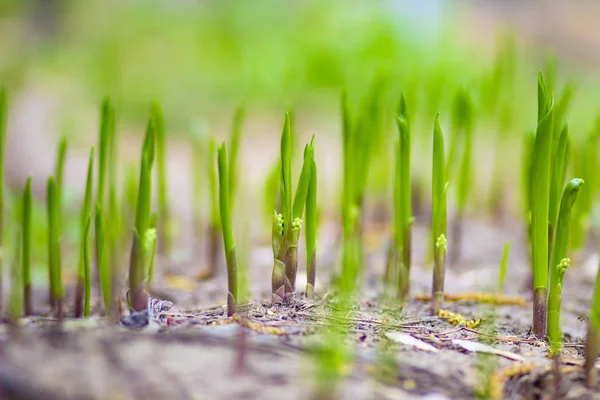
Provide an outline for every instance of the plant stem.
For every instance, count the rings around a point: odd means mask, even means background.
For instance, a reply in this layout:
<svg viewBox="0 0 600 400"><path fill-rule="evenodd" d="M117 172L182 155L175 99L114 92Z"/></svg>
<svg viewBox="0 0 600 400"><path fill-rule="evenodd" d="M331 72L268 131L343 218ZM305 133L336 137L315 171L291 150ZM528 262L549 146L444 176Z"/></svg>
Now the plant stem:
<svg viewBox="0 0 600 400"><path fill-rule="evenodd" d="M4 223L4 190L5 172L4 174L5 167L4 162L5 144L7 121L7 95L5 87L0 87L0 249L2 253L0 256L0 313L3 307L2 301L3 295L3 263L4 265L3 255L5 250L3 241Z"/></svg>
<svg viewBox="0 0 600 400"><path fill-rule="evenodd" d="M62 298L63 294L61 272L60 235L60 225L59 202L58 191L56 183L53 177L48 178L47 191L48 232L49 236L48 245L49 274L50 276L50 298L57 318L62 319Z"/></svg>
<svg viewBox="0 0 600 400"><path fill-rule="evenodd" d="M409 292L410 288L411 244L412 237L411 228L413 220L411 202L411 171L410 167L411 159L411 142L410 127L405 98L402 94L398 109L397 124L399 135L397 153L395 195L396 200L395 215L395 223L396 255L395 260L397 276L398 292L399 298L405 299Z"/></svg>
<svg viewBox="0 0 600 400"><path fill-rule="evenodd" d="M505 279L507 270L508 260L510 249L510 243L511 242L507 241L504 246L502 256L499 273L498 280L498 293L503 293L504 283Z"/></svg>
<svg viewBox="0 0 600 400"><path fill-rule="evenodd" d="M86 263L89 267L90 261L86 259L85 252L88 245L89 225L91 218L91 211L93 191L93 176L94 154L93 146L90 151L87 174L84 199L81 210L80 219L80 255L78 268L77 281L75 300L75 317L79 319L82 315L86 317L89 316L90 289L88 286L89 271L86 271Z"/></svg>
<svg viewBox="0 0 600 400"><path fill-rule="evenodd" d="M100 278L100 283L106 314L110 314L112 307L112 299L111 274L108 256L108 250L107 246L105 222L102 210L98 204L96 210L96 215L95 225L96 231L96 246L98 253L98 259L99 263L98 267Z"/></svg>
<svg viewBox="0 0 600 400"><path fill-rule="evenodd" d="M218 150L219 191L219 205L224 246L227 264L228 280L228 302L227 304L228 316L233 316L236 312L238 291L237 288L237 263L236 252L232 229L231 218L231 206L229 192L229 178L227 160L227 155L225 143L222 143Z"/></svg>
<svg viewBox="0 0 600 400"><path fill-rule="evenodd" d="M31 219L32 205L32 194L31 185L32 179L30 175L27 180L23 196L22 238L22 258L23 298L25 316L33 315L33 311L31 295L31 241L32 223Z"/></svg>
<svg viewBox="0 0 600 400"><path fill-rule="evenodd" d="M159 104L155 102L151 105L151 110L156 126L156 149L158 197L158 216L159 216L157 229L159 234L158 242L160 254L164 255L167 260L167 265L170 256L171 248L171 227L167 179L167 167L166 163L167 157L167 145L163 111Z"/></svg>
<svg viewBox="0 0 600 400"><path fill-rule="evenodd" d="M531 189L531 201L532 219L531 223L532 251L534 278L534 291L533 332L539 338L543 338L546 331L548 268L548 229L549 207L551 161L552 151L553 109L553 100L551 96L546 96L546 88L540 72L538 88L538 99L541 109L538 113L541 117L538 124L532 162Z"/></svg>
<svg viewBox="0 0 600 400"><path fill-rule="evenodd" d="M317 166L313 157L311 164L311 172L310 183L308 189L306 203L306 243L307 265L307 277L306 296L310 298L314 296L314 292L316 277L316 249L317 227Z"/></svg>
<svg viewBox="0 0 600 400"><path fill-rule="evenodd" d="M437 315L440 309L443 299L445 268L445 262L447 250L446 235L447 218L446 205L446 187L445 160L444 140L439 120L439 113L435 118L434 128L433 151L433 160L432 169L433 173L432 184L432 236L434 248L434 266L432 292L432 315Z"/></svg>
<svg viewBox="0 0 600 400"><path fill-rule="evenodd" d="M548 324L547 328L553 353L557 353L560 349L562 338L562 334L560 328L560 318L561 294L564 276L566 269L570 266L570 261L567 257L567 251L569 240L571 211L577 197L579 191L584 182L580 179L573 179L565 187L560 204L560 210L558 218L555 241L550 267L550 281L548 305Z"/></svg>
<svg viewBox="0 0 600 400"><path fill-rule="evenodd" d="M229 166L229 174L228 178L229 182L231 202L233 207L238 181L237 174L238 176L238 159L239 147L241 140L242 127L245 117L245 108L243 104L237 107L235 112L231 129L230 143L229 145L230 149Z"/></svg>
<svg viewBox="0 0 600 400"><path fill-rule="evenodd" d="M153 166L155 151L155 120L151 117L148 123L146 134L142 150L138 197L136 210L134 236L131 254L129 278L130 299L131 305L134 310L139 311L146 309L148 300L148 294L144 286L146 269L145 254L143 247L143 243L149 224L151 208L152 164Z"/></svg>

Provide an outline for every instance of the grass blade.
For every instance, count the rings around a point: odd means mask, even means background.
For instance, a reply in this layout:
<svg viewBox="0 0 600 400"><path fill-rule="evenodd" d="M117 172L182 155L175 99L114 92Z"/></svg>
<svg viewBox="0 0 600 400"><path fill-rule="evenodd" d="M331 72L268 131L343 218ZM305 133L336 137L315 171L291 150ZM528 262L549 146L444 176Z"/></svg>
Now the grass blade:
<svg viewBox="0 0 600 400"><path fill-rule="evenodd" d="M439 116L437 113L434 125L433 154L433 162L432 169L433 173L432 186L432 237L434 249L434 266L432 292L432 315L437 315L441 307L443 299L445 268L445 260L447 251L446 232L447 223L446 200L446 185L444 139L440 125Z"/></svg>
<svg viewBox="0 0 600 400"><path fill-rule="evenodd" d="M49 262L50 292L51 304L53 307L57 318L62 319L63 314L62 303L63 290L62 286L61 267L60 236L60 224L59 201L57 185L54 177L49 177L47 187L47 204L48 226L48 258Z"/></svg>
<svg viewBox="0 0 600 400"><path fill-rule="evenodd" d="M552 150L553 114L553 97L544 97L543 102L539 103L541 117L538 123L532 161L531 188L531 229L532 259L534 275L534 304L533 327L534 334L539 338L544 337L546 329L548 270L548 228L551 162ZM538 97L539 102L541 97L546 96L546 89L543 83L543 77L541 72L539 76Z"/></svg>
<svg viewBox="0 0 600 400"><path fill-rule="evenodd" d="M86 259L85 252L88 245L89 225L91 218L92 207L93 185L94 147L90 151L87 172L85 191L83 203L81 208L80 221L80 255L78 268L77 281L75 300L75 317L79 319L82 315L86 317L89 316L89 288L87 284L88 270L86 274L86 263L89 268L90 261Z"/></svg>
<svg viewBox="0 0 600 400"><path fill-rule="evenodd" d="M224 246L227 263L228 283L228 299L227 308L229 317L236 313L237 301L237 262L235 245L233 237L231 218L231 208L229 190L229 178L227 160L227 155L225 142L218 147L219 192L219 205Z"/></svg>
<svg viewBox="0 0 600 400"><path fill-rule="evenodd" d="M96 247L98 250L98 259L99 263L98 267L99 273L101 290L105 309L107 316L110 312L112 307L112 299L111 274L108 253L105 222L102 210L97 204L95 217L96 239Z"/></svg>
<svg viewBox="0 0 600 400"><path fill-rule="evenodd" d="M33 315L33 312L31 294L31 287L32 283L31 278L31 256L32 222L31 218L32 208L32 191L31 187L32 179L30 175L27 180L23 196L22 238L22 258L21 263L22 267L23 289L23 300L25 316Z"/></svg>
<svg viewBox="0 0 600 400"><path fill-rule="evenodd" d="M582 179L572 179L566 186L563 193L560 205L560 210L556 227L556 235L551 264L550 265L550 283L548 303L548 333L553 352L556 353L560 350L562 338L562 334L560 328L560 318L561 296L564 275L570 264L570 259L567 258L567 252L569 240L571 212L579 191L584 182Z"/></svg>
<svg viewBox="0 0 600 400"><path fill-rule="evenodd" d="M307 267L307 277L306 296L310 298L314 296L314 292L316 277L316 267L317 269L316 256L317 226L317 169L314 156L311 161L311 172L310 183L308 189L306 204L306 245Z"/></svg>
<svg viewBox="0 0 600 400"><path fill-rule="evenodd" d="M149 224L151 208L152 167L154 162L156 129L154 119L151 117L148 123L147 129L142 151L138 196L135 220L134 237L130 263L129 284L131 305L134 310L139 311L146 309L147 305L148 295L144 286L146 267L143 243Z"/></svg>

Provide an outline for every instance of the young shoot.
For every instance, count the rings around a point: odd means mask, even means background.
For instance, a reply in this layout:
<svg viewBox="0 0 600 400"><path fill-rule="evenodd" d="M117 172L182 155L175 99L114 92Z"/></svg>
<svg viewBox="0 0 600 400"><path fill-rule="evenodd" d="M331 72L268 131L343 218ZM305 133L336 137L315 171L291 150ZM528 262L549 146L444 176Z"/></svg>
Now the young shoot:
<svg viewBox="0 0 600 400"><path fill-rule="evenodd" d="M92 146L89 157L84 198L80 215L80 251L76 286L75 305L75 317L79 319L82 315L85 317L89 316L89 311L91 284L90 269L89 271L90 260L86 258L86 253L90 251L85 249L89 244L89 226L91 218L92 206L94 151Z"/></svg>
<svg viewBox="0 0 600 400"><path fill-rule="evenodd" d="M54 309L56 317L61 319L63 310L62 307L62 299L63 293L61 271L60 233L60 210L57 185L54 177L49 177L47 187L47 204L48 226L48 256L50 284L50 294L51 304Z"/></svg>
<svg viewBox="0 0 600 400"><path fill-rule="evenodd" d="M4 223L4 161L5 143L7 120L7 96L5 87L0 87L0 254L0 279L0 313L2 310L3 284L3 259L2 259L4 251L3 239Z"/></svg>
<svg viewBox="0 0 600 400"><path fill-rule="evenodd" d="M112 307L112 295L111 274L109 262L109 255L107 246L107 242L105 221L102 209L97 204L95 217L96 239L96 246L98 253L98 267L102 296L106 313L109 314Z"/></svg>
<svg viewBox="0 0 600 400"><path fill-rule="evenodd" d="M155 269L155 262L157 247L157 229L158 217L156 213L151 215L149 228L146 233L144 243L144 249L146 253L149 257L149 262L147 275L148 279L147 280L149 285L152 285L154 281Z"/></svg>
<svg viewBox="0 0 600 400"><path fill-rule="evenodd" d="M411 260L411 246L412 236L411 229L413 221L411 202L411 139L410 126L406 103L404 96L402 93L397 113L398 145L396 157L395 190L395 258L396 281L398 285L398 298L405 299L409 292L409 287Z"/></svg>
<svg viewBox="0 0 600 400"><path fill-rule="evenodd" d="M553 115L553 97L547 93L542 74L540 72L538 82L538 112L539 118L532 157L531 172L531 239L533 271L534 275L533 285L534 293L533 316L533 333L539 338L544 338L546 331L547 312L548 258L549 251L548 228L552 149Z"/></svg>
<svg viewBox="0 0 600 400"><path fill-rule="evenodd" d="M474 114L472 101L466 89L460 88L457 93L454 101L453 114L454 140L452 141L451 150L451 155L455 150L456 135L462 134L462 151L456 184L457 208L456 215L452 225L452 238L454 242L450 256L451 262L456 262L460 256L459 252L462 244L462 228L465 208L468 197L471 184L472 166L472 135ZM447 175L451 172L453 160L450 156L448 162Z"/></svg>
<svg viewBox="0 0 600 400"><path fill-rule="evenodd" d="M146 255L143 244L150 221L152 185L152 168L154 160L155 150L155 139L156 131L154 119L151 117L148 123L145 138L143 145L140 172L138 195L135 219L134 235L130 262L129 281L130 300L131 306L134 310L139 311L146 309L148 300L148 294L144 286L146 269Z"/></svg>
<svg viewBox="0 0 600 400"><path fill-rule="evenodd" d="M31 217L32 211L32 192L31 185L32 179L30 175L27 180L23 196L23 201L22 210L23 214L22 219L22 243L21 247L22 251L22 258L21 262L22 268L23 292L23 301L25 316L33 315L31 292L32 283L31 278L31 246L32 242L31 238L32 228L32 221Z"/></svg>
<svg viewBox="0 0 600 400"><path fill-rule="evenodd" d="M281 140L281 182L280 186L281 206L282 213L275 212L273 223L272 238L272 243L274 258L274 264L272 278L273 301L281 301L288 295L295 292L295 285L297 266L297 250L299 235L302 223L302 216L307 197L311 174L311 167L314 156L314 137L305 148L303 165L295 195L292 199L291 159L292 155L292 147L289 115L286 114Z"/></svg>
<svg viewBox="0 0 600 400"><path fill-rule="evenodd" d="M565 123L560 133L558 144L555 150L552 165L552 172L550 188L549 209L549 224L548 228L549 242L549 257L552 253L554 237L554 232L556 227L561 197L561 191L564 186L565 178L569 159L570 147L568 129L568 125Z"/></svg>
<svg viewBox="0 0 600 400"><path fill-rule="evenodd" d="M208 239L208 269L199 273L198 280L205 280L213 278L217 274L217 270L219 261L220 241L221 232L218 193L218 184L217 161L215 156L218 152L217 145L215 141L211 139L208 146L207 167L210 195L210 213Z"/></svg>
<svg viewBox="0 0 600 400"><path fill-rule="evenodd" d="M570 260L567 256L567 252L569 240L571 212L579 191L584 182L582 179L572 179L566 186L563 192L558 219L556 227L555 241L550 266L550 282L548 304L548 315L547 326L551 347L551 351L556 354L560 350L562 339L562 334L560 328L560 317L561 297L564 275L567 269L570 265Z"/></svg>
<svg viewBox="0 0 600 400"><path fill-rule="evenodd" d="M33 315L31 292L32 283L31 276L31 247L32 221L31 217L32 211L32 192L31 185L32 179L30 175L27 180L23 195L22 216L22 246L21 244L22 256L21 263L22 267L23 301L25 316Z"/></svg>
<svg viewBox="0 0 600 400"><path fill-rule="evenodd" d="M316 267L317 269L316 256L317 226L317 169L314 157L311 161L311 176L307 194L306 205L306 230L305 234L306 240L307 272L306 296L310 298L314 296L314 292L316 277Z"/></svg>
<svg viewBox="0 0 600 400"><path fill-rule="evenodd" d="M237 263L236 250L233 236L231 216L230 189L230 185L227 160L227 155L225 143L219 145L218 152L219 192L219 207L227 267L228 283L228 293L227 312L229 317L236 313L238 292L237 288L238 284L237 279Z"/></svg>
<svg viewBox="0 0 600 400"><path fill-rule="evenodd" d="M439 116L437 113L434 125L433 150L432 177L432 237L434 249L434 264L432 294L432 306L431 304L432 315L438 315L440 309L443 301L445 269L445 265L447 250L446 229L447 225L446 194L447 184L445 170L445 160L444 139L440 125Z"/></svg>
<svg viewBox="0 0 600 400"><path fill-rule="evenodd" d="M238 156L240 143L241 141L242 127L245 117L245 109L243 105L237 107L235 112L231 129L230 141L229 146L230 150L229 155L229 176L230 198L233 207L238 181L237 174L238 176Z"/></svg>
<svg viewBox="0 0 600 400"><path fill-rule="evenodd" d="M156 138L157 183L158 189L158 224L157 228L159 236L158 239L159 252L168 260L170 256L171 246L171 225L168 193L167 176L167 145L163 110L158 103L154 102L151 107L152 118L155 120Z"/></svg>

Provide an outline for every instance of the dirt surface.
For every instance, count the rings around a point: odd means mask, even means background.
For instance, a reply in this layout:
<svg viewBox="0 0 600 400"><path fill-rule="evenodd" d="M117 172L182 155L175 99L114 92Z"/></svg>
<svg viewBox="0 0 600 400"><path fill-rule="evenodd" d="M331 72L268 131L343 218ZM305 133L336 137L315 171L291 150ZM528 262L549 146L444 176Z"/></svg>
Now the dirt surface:
<svg viewBox="0 0 600 400"><path fill-rule="evenodd" d="M480 304L474 301L445 302L445 309L463 316L466 321L481 319L479 326L452 325L447 318L430 317L428 302L412 300L402 305L386 296L381 283L385 233L370 232L367 239L369 253L361 297L345 317L331 312L332 298L323 279L331 275L331 263L322 263L319 272L318 299L308 300L300 294L286 304L273 305L269 303L270 265L267 249L255 248L251 255L252 302L240 308L238 318L227 318L225 314L225 277L222 273L214 280L198 284L182 277L164 279L156 289L174 300L173 308L159 302L150 314L149 324L138 329L129 317L117 325L99 317L79 321L67 318L62 325L50 318L41 316L27 319L17 328L4 323L0 328L0 392L6 399L158 399L169 398L192 399L241 398L280 399L326 398L316 385L319 368L318 347L330 329L348 328L347 340L353 354L353 361L345 364L337 391L331 386L332 392L345 399L432 398L438 399L475 398L491 388L509 398L548 398L554 391L552 363L547 357L547 345L530 335L531 311L530 294L525 288L528 272L520 228L470 222L464 228L465 245L459 262L449 267L446 282L447 293L481 292L495 287L501 248L498 244L509 238L513 240L505 294L525 298L525 306ZM591 298L596 263L595 256L576 263L566 275L563 318L565 341L561 389L567 398L592 398L597 395L584 390L580 368L586 325L585 319ZM425 250L417 248L412 287L413 294L428 294L432 271L423 256ZM457 339L485 344L506 353L490 355L466 351ZM398 343L394 335L400 331L433 346L435 351L424 351L412 346ZM506 379L500 388L494 386L501 372L517 365L531 365L531 372ZM415 243L426 243L426 228L416 225ZM335 258L336 248L322 250L322 259ZM299 270L298 291L303 288L303 271Z"/></svg>

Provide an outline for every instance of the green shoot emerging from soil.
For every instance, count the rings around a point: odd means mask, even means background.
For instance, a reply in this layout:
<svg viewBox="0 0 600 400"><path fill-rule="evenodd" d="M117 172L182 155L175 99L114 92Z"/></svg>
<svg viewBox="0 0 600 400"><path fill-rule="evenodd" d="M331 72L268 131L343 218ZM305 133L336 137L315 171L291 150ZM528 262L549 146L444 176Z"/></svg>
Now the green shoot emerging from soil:
<svg viewBox="0 0 600 400"><path fill-rule="evenodd" d="M159 104L154 102L151 107L152 118L155 120L156 138L156 145L157 177L158 195L158 207L159 213L158 228L159 236L158 241L160 253L166 257L167 263L170 255L171 247L171 228L169 202L167 180L167 169L166 165L167 157L167 148L165 127L163 111Z"/></svg>
<svg viewBox="0 0 600 400"><path fill-rule="evenodd" d="M432 315L437 315L442 305L444 288L445 265L447 249L446 232L447 221L446 202L446 192L447 186L445 172L445 159L444 140L439 120L439 113L435 120L434 127L432 177L432 237L434 248L434 264L432 294L432 306L431 304Z"/></svg>
<svg viewBox="0 0 600 400"><path fill-rule="evenodd" d="M22 266L20 261L21 257L21 234L20 230L17 230L14 253L12 255L11 278L11 287L9 309L9 321L17 326L19 320L23 315L23 293L21 289L23 285L22 284L23 277L22 276Z"/></svg>
<svg viewBox="0 0 600 400"><path fill-rule="evenodd" d="M94 147L90 151L88 166L84 199L81 209L80 218L80 252L77 279L75 301L75 317L80 318L83 314L84 318L89 316L90 296L91 287L90 264L90 260L86 258L86 254L90 252L85 248L89 246L89 227L91 216L93 181Z"/></svg>
<svg viewBox="0 0 600 400"><path fill-rule="evenodd" d="M548 256L549 252L548 233L549 202L551 169L553 118L553 96L547 93L543 77L540 72L538 83L538 123L532 159L531 172L531 235L532 257L534 279L533 332L539 338L543 338L546 332L548 269Z"/></svg>
<svg viewBox="0 0 600 400"><path fill-rule="evenodd" d="M64 167L68 148L68 144L67 137L63 136L60 140L57 155L56 163L55 168L55 175L56 180L59 209L60 213L62 206L62 194L64 174Z"/></svg>
<svg viewBox="0 0 600 400"><path fill-rule="evenodd" d="M314 158L311 161L311 176L307 194L306 205L306 245L307 267L307 277L306 296L313 298L316 278L316 269L317 265L316 260L317 223L317 167Z"/></svg>
<svg viewBox="0 0 600 400"><path fill-rule="evenodd" d="M227 153L225 144L224 143L219 146L218 151L219 192L219 206L225 253L227 265L228 281L228 294L227 311L229 317L236 313L238 292L237 289L237 262L236 251L232 229L229 179L227 159Z"/></svg>
<svg viewBox="0 0 600 400"><path fill-rule="evenodd" d="M7 96L5 87L0 87L0 312L2 309L3 285L3 259L5 251L3 242L4 222L4 153L7 122Z"/></svg>
<svg viewBox="0 0 600 400"><path fill-rule="evenodd" d="M110 311L112 301L111 274L109 262L109 257L107 245L106 229L104 215L99 205L97 205L95 217L96 239L96 246L98 253L98 267L100 279L100 284L105 308L107 315Z"/></svg>
<svg viewBox="0 0 600 400"><path fill-rule="evenodd" d="M451 253L449 258L451 262L456 262L460 256L459 252L461 247L462 239L462 229L464 213L471 183L472 146L473 108L472 101L467 91L461 88L458 91L455 97L453 109L453 116L454 138L456 138L457 134L462 134L462 154L456 184L457 206L456 216L452 225L452 232L453 244ZM453 160L449 155L447 173L451 171ZM453 154L456 140L453 140L451 151Z"/></svg>
<svg viewBox="0 0 600 400"><path fill-rule="evenodd" d="M553 249L553 253L550 266L550 282L548 304L548 333L553 352L557 353L560 349L562 338L560 327L560 318L561 296L564 275L567 269L570 265L570 260L567 256L567 251L569 240L571 212L579 191L584 182L580 179L572 179L566 186L562 196L556 229L555 239Z"/></svg>
<svg viewBox="0 0 600 400"><path fill-rule="evenodd" d="M47 205L48 227L48 257L49 267L50 289L50 303L54 310L57 318L62 319L62 299L63 293L61 273L60 231L60 219L58 190L54 177L49 177L47 187Z"/></svg>
<svg viewBox="0 0 600 400"><path fill-rule="evenodd" d="M282 213L278 214L275 210L272 233L272 243L274 258L274 264L272 278L272 292L274 301L281 301L289 294L295 292L295 285L297 266L297 251L299 235L302 223L302 216L307 198L311 177L311 168L314 157L314 137L305 148L303 165L296 191L293 198L291 173L292 145L289 114L286 114L281 140L281 181L280 188Z"/></svg>
<svg viewBox="0 0 600 400"><path fill-rule="evenodd" d="M96 203L103 207L105 203L105 192L106 182L108 178L108 167L111 137L113 136L114 124L114 109L110 100L107 97L103 102L101 108L100 135L98 149L98 175L97 182Z"/></svg>
<svg viewBox="0 0 600 400"><path fill-rule="evenodd" d="M209 279L216 276L219 258L220 241L220 219L218 195L218 185L217 160L214 158L217 153L217 145L215 141L211 139L208 146L207 164L207 169L209 181L210 199L210 216L208 238L209 236L208 249L208 270L200 272L198 277L200 280Z"/></svg>
<svg viewBox="0 0 600 400"><path fill-rule="evenodd" d="M560 133L559 140L554 152L552 167L552 172L550 189L549 210L549 224L548 228L549 242L549 257L551 256L554 243L554 232L555 232L561 199L561 190L564 186L565 178L568 165L570 148L568 129L568 125L565 123Z"/></svg>
<svg viewBox="0 0 600 400"><path fill-rule="evenodd" d="M231 129L231 132L229 148L229 175L230 199L233 207L238 181L237 175L238 175L238 157L242 131L242 127L245 116L245 109L243 105L240 105L235 112Z"/></svg>
<svg viewBox="0 0 600 400"><path fill-rule="evenodd" d="M31 218L32 208L32 194L31 183L32 179L31 175L27 180L23 196L22 238L22 258L21 262L22 268L23 290L23 297L24 311L26 316L32 315L33 313L31 293L31 241L32 222Z"/></svg>
<svg viewBox="0 0 600 400"><path fill-rule="evenodd" d="M133 243L131 254L129 278L130 299L131 307L138 312L147 308L148 295L144 286L146 267L146 253L143 245L147 229L149 228L151 207L152 168L154 160L155 150L155 120L151 117L148 123L146 134L142 150L142 154L135 222Z"/></svg>
<svg viewBox="0 0 600 400"><path fill-rule="evenodd" d="M403 299L408 295L410 286L411 246L412 236L411 229L413 221L411 202L411 142L410 123L405 99L402 93L397 112L398 144L396 157L395 176L395 243L394 260L396 275L396 280L398 287L398 297Z"/></svg>

